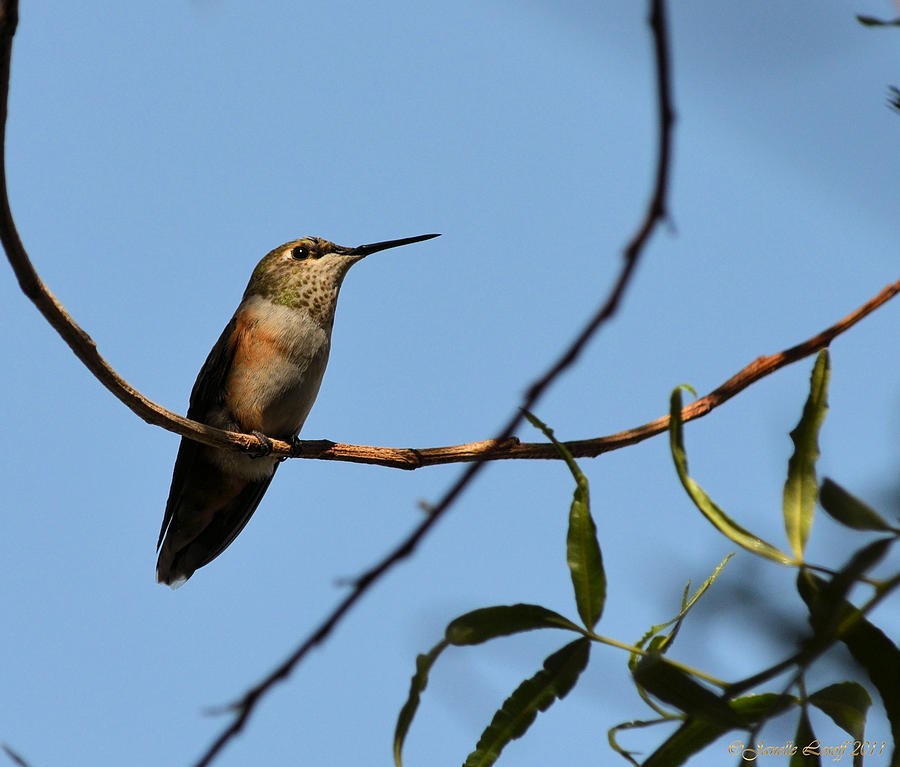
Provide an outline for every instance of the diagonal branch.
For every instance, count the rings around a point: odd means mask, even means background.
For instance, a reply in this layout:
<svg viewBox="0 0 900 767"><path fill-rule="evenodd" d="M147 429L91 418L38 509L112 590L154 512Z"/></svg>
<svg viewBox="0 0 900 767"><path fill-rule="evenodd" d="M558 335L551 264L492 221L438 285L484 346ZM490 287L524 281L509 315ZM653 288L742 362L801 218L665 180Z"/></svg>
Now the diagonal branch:
<svg viewBox="0 0 900 767"><path fill-rule="evenodd" d="M561 373L571 366L600 326L614 314L627 287L646 243L656 226L664 217L669 173L674 112L671 103L671 88L669 72L669 49L664 0L649 0L650 12L649 22L652 33L657 79L656 86L658 110L658 152L655 181L650 201L637 229L624 251L624 263L609 295L583 329L544 374L529 387L520 407L502 429L494 441L502 443L509 439L524 417L523 411L532 409L542 395ZM235 717L215 740L195 766L204 767L210 764L223 747L242 730L259 700L278 682L284 680L314 647L323 641L351 608L384 574L400 561L410 556L420 541L446 513L456 499L486 464L486 456L482 455L469 465L435 505L429 509L430 514L393 550L356 580L351 590L287 659L253 687L232 708Z"/></svg>
<svg viewBox="0 0 900 767"><path fill-rule="evenodd" d="M42 281L32 265L18 233L9 205L5 159L5 138L7 119L11 50L18 19L18 0L3 0L0 10L0 239L22 290L88 369L109 391L146 422L214 446L248 449L259 444L253 435L241 435L222 431L179 416L146 398L119 375L99 353L94 341L74 320Z"/></svg>

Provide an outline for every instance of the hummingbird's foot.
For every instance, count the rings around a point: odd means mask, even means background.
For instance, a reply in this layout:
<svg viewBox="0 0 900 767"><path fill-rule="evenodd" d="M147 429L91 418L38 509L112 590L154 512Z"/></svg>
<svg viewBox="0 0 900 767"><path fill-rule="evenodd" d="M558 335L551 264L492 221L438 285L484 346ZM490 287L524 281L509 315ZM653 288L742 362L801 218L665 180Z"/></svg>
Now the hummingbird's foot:
<svg viewBox="0 0 900 767"><path fill-rule="evenodd" d="M258 448L248 448L247 451L251 459L255 459L267 456L273 451L273 444L269 437L257 430L254 430L250 433L259 440L260 444Z"/></svg>
<svg viewBox="0 0 900 767"><path fill-rule="evenodd" d="M291 450L292 454L298 456L302 455L303 451L303 446L302 442L298 436L294 434L290 440Z"/></svg>

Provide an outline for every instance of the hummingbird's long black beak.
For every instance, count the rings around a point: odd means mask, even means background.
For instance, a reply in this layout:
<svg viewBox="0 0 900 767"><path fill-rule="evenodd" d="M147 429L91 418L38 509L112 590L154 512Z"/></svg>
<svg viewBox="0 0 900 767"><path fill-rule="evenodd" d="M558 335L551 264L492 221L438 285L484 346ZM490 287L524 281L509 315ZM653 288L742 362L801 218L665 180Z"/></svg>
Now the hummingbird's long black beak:
<svg viewBox="0 0 900 767"><path fill-rule="evenodd" d="M365 256L378 251L418 242L434 238L440 236L440 234L427 234L412 237L368 244L349 249L346 255Z"/></svg>

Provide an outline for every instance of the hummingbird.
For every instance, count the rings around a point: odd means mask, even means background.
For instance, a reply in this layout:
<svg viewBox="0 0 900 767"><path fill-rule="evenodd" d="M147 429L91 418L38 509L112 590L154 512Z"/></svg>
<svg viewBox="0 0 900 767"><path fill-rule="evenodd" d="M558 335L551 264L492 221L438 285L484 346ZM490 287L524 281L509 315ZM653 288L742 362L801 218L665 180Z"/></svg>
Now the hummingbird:
<svg viewBox="0 0 900 767"><path fill-rule="evenodd" d="M242 453L210 447L182 437L176 459L158 544L157 581L178 588L199 568L211 562L231 544L256 510L282 459L270 457L272 437L294 443L316 398L329 356L332 329L339 290L348 269L371 253L438 237L436 233L346 248L317 237L306 237L285 243L269 252L255 267L240 304L202 366L190 396L188 418L220 429L255 434L261 443L256 453Z"/></svg>

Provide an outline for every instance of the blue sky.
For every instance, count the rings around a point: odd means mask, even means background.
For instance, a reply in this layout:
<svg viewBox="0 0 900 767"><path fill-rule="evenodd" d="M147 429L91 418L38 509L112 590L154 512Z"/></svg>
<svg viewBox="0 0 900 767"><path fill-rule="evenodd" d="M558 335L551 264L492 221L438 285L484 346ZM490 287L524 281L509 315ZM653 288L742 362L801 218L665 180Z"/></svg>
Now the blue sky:
<svg viewBox="0 0 900 767"><path fill-rule="evenodd" d="M422 447L488 438L605 294L650 190L655 136L652 60L643 2L272 2L255 5L199 0L164 4L24 2L13 54L8 145L9 190L20 233L42 277L120 373L150 398L180 413L206 354L236 306L254 264L274 245L310 233L348 245L437 231L439 240L377 254L353 269L342 290L328 373L302 436L354 443ZM364 570L419 521L418 500L434 501L459 473L459 466L413 472L300 460L284 465L251 523L227 552L175 593L154 583L155 547L178 437L139 421L92 378L24 297L9 272L0 282L4 512L2 518L0 737L35 766L192 764L227 720L204 712L232 700L285 656L344 594L340 582ZM665 413L671 387L688 381L704 394L756 357L800 342L845 315L898 276L900 117L885 107L887 85L899 80L900 32L859 27L852 14L895 15L887 2L695 2L671 9L676 130L669 227L655 234L620 312L536 409L564 440L627 429ZM420 548L371 592L322 648L266 700L217 765L389 764L394 720L408 690L415 654L433 645L450 619L477 606L528 601L574 615L563 549L571 481L561 464L503 462L484 472ZM685 581L700 582L732 547L702 520L680 490L663 438L581 464L588 475L611 591L599 631L627 642L674 613ZM781 486L812 360L777 373L686 430L692 472L731 515L770 541L782 545ZM876 506L896 510L900 304L893 302L836 341L820 470ZM434 672L407 744L407 764L461 763L503 698L565 640L550 634L523 636L444 654ZM718 676L737 678L781 658L785 649L764 635L803 622L802 603L791 594L793 574L738 556L681 635L674 656ZM629 684L623 653L598 647L577 689L504 753L501 764L616 763L605 743L609 725L649 714ZM812 556L840 561L860 544L821 516L812 529ZM897 637L896 597L875 618ZM748 619L739 618L734 594L754 584ZM696 764L723 764L727 742L712 746ZM621 739L646 754L664 735ZM825 721L813 720L825 743L842 739ZM887 724L874 715L868 735L887 740ZM787 723L766 736L772 743L791 736Z"/></svg>

